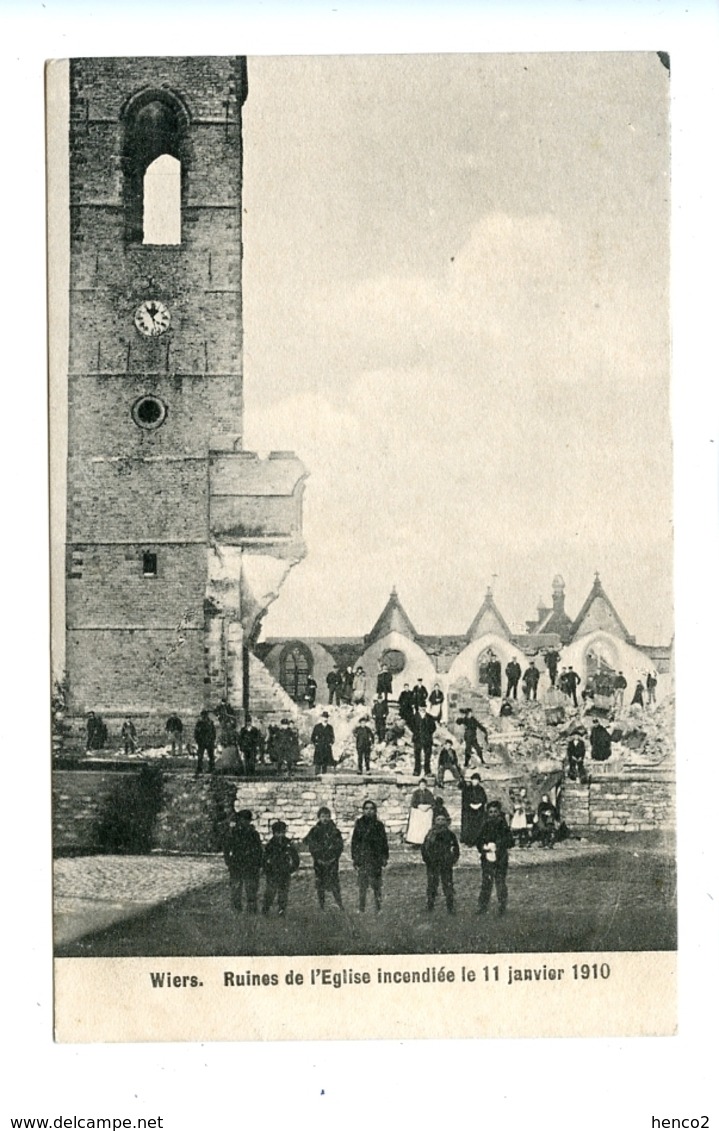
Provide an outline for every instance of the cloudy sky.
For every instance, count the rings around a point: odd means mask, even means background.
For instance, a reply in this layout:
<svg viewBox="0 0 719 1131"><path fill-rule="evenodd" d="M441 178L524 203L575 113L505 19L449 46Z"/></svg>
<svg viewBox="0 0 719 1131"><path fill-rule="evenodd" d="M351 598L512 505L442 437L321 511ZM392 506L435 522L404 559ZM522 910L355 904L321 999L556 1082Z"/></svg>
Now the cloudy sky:
<svg viewBox="0 0 719 1131"><path fill-rule="evenodd" d="M507 620L518 627L549 594L555 572L566 578L568 612L577 613L597 570L627 627L643 642L667 642L672 635L668 287L668 73L655 53L250 59L245 115L245 446L296 449L310 470L305 499L306 559L292 573L266 620L266 634L355 634L369 631L394 584L420 632L466 631L490 582Z"/></svg>

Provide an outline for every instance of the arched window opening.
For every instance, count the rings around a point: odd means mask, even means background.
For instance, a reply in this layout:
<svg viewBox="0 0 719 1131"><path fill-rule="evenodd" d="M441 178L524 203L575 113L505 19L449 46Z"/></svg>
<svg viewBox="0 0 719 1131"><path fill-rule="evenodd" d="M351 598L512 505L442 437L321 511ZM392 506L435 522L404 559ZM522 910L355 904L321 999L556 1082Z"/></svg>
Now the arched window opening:
<svg viewBox="0 0 719 1131"><path fill-rule="evenodd" d="M585 659L586 688L596 694L609 696L613 694L615 676L617 668L617 661L615 650L605 641L597 641L587 651Z"/></svg>
<svg viewBox="0 0 719 1131"><path fill-rule="evenodd" d="M386 665L389 672L394 675L400 674L404 669L406 665L406 656L400 649L389 649L383 653L380 662Z"/></svg>
<svg viewBox="0 0 719 1131"><path fill-rule="evenodd" d="M169 93L159 92L156 97L145 96L147 100L127 111L125 130L124 159L126 234L129 242L149 245L178 245L181 241L181 209L186 119L179 104Z"/></svg>
<svg viewBox="0 0 719 1131"><path fill-rule="evenodd" d="M301 702L305 699L307 688L307 680L312 671L312 657L308 650L300 645L293 645L283 653L280 664L280 683L288 695L296 702Z"/></svg>
<svg viewBox="0 0 719 1131"><path fill-rule="evenodd" d="M143 243L157 245L178 245L181 241L181 166L179 161L167 153L156 158L148 167L143 177Z"/></svg>

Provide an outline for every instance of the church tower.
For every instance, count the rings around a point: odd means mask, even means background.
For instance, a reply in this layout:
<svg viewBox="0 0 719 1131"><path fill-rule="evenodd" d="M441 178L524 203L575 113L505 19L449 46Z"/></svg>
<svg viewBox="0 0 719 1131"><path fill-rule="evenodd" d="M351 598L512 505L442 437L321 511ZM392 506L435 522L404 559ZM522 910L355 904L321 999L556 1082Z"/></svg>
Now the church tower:
<svg viewBox="0 0 719 1131"><path fill-rule="evenodd" d="M77 717L89 710L136 719L141 734L160 733L170 711L188 715L226 695L238 707L249 705L248 656L263 614L291 565L302 557L301 502L305 470L293 453L272 453L266 461L242 449L242 107L247 91L246 61L241 57L76 59L70 62L70 308L66 610L66 659L70 714Z"/></svg>

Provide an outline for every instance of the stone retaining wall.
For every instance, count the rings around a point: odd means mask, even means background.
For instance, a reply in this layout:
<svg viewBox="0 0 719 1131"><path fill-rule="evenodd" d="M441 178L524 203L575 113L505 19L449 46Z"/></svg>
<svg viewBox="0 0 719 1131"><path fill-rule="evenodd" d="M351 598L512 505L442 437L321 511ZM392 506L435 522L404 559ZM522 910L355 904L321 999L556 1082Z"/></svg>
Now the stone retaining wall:
<svg viewBox="0 0 719 1131"><path fill-rule="evenodd" d="M598 829L630 832L675 827L675 787L673 777L670 773L659 771L642 771L633 776L629 774L594 776L589 786L582 786L567 781L562 796L562 814L569 827L580 831Z"/></svg>
<svg viewBox="0 0 719 1131"><path fill-rule="evenodd" d="M375 801L392 843L400 843L416 781L376 780L354 780L343 776L301 779L248 780L222 776L195 778L191 774L163 773L159 806L146 794L153 789L152 779L144 780L139 770L127 773L68 770L53 773L53 819L55 852L95 852L107 847L108 827L117 834L117 812L124 804L144 805L145 819L151 818L150 848L167 852L211 852L220 850L224 825L239 786L241 803L253 811L257 828L265 839L274 820L283 818L293 839L302 839L315 821L318 807L328 805L344 835L348 838L366 797ZM674 827L674 786L671 774L659 772L600 776L589 787L567 782L562 795L561 812L570 829L579 833L591 830L636 831ZM459 791L451 784L444 789L445 802L455 828L460 828ZM490 796L502 793L498 783L486 782Z"/></svg>

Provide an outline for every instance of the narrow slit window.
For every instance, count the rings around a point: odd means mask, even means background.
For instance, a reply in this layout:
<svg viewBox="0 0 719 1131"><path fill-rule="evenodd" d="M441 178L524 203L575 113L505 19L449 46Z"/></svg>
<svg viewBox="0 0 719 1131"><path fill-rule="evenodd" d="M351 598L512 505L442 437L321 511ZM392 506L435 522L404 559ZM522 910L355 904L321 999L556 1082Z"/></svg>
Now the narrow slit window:
<svg viewBox="0 0 719 1131"><path fill-rule="evenodd" d="M181 162L169 154L161 154L148 166L143 179L143 243L154 245L177 245L181 243Z"/></svg>
<svg viewBox="0 0 719 1131"><path fill-rule="evenodd" d="M157 554L150 552L143 552L143 577L157 577Z"/></svg>

